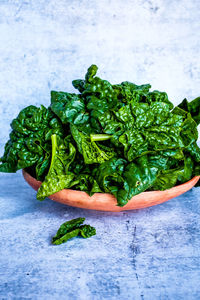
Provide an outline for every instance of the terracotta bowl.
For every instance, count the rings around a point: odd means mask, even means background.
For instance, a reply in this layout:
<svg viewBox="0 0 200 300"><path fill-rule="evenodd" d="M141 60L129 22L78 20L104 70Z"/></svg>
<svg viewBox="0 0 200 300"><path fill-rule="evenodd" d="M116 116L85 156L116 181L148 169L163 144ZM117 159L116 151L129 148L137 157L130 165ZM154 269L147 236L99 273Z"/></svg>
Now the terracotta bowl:
<svg viewBox="0 0 200 300"><path fill-rule="evenodd" d="M50 196L49 197L50 199L63 204L76 207L87 209L118 212L122 211L127 210L139 209L160 204L184 193L191 189L199 180L200 176L196 176L189 181L185 183L167 190L163 191L147 191L135 196L123 207L118 207L116 199L113 195L106 193L96 193L91 197L85 192L81 191L77 191L69 189L65 189ZM24 170L22 170L24 178L31 187L37 191L41 184L41 182L37 180L30 175Z"/></svg>

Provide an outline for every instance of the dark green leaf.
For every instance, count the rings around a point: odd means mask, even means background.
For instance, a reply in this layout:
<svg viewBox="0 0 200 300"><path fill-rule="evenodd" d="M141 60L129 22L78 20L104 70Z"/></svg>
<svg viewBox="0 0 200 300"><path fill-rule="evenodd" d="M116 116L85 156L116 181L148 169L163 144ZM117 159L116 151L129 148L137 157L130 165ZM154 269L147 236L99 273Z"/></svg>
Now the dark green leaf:
<svg viewBox="0 0 200 300"><path fill-rule="evenodd" d="M73 219L62 224L58 230L56 234L52 239L54 241L59 238L66 234L67 233L73 230L73 229L77 229L85 220L85 218L75 218L77 219Z"/></svg>
<svg viewBox="0 0 200 300"><path fill-rule="evenodd" d="M79 151L83 156L85 164L103 163L103 162L108 160L112 158L115 154L112 150L108 151L104 151L101 147L101 146L96 144L95 142L91 141L90 137L83 133L78 130L75 126L71 125L70 129L73 137L77 145Z"/></svg>
<svg viewBox="0 0 200 300"><path fill-rule="evenodd" d="M89 225L81 225L85 220L85 218L75 218L77 219L73 219L62 224L56 234L52 239L52 243L56 245L58 245L66 242L70 239L74 237L81 236L84 238L88 238L94 235L96 235L96 229L93 227Z"/></svg>
<svg viewBox="0 0 200 300"><path fill-rule="evenodd" d="M58 245L59 245L66 242L70 239L74 237L77 237L79 235L80 231L79 227L78 229L75 229L67 233L59 238L52 241L53 244Z"/></svg>
<svg viewBox="0 0 200 300"><path fill-rule="evenodd" d="M187 99L184 99L178 106L184 110L188 112L192 115L192 117L195 121L197 125L200 124L200 97L198 97L196 98L190 102L187 101Z"/></svg>
<svg viewBox="0 0 200 300"><path fill-rule="evenodd" d="M56 134L59 136L63 136L63 129L61 123L51 111L50 109L46 109L43 105L39 108L32 106L28 106L21 111L16 119L13 120L11 124L12 130L10 134L10 140L6 143L3 157L1 159L2 163L0 166L0 171L5 172L15 172L20 169L29 167L35 165L37 168L36 176L37 175L37 179L41 179L45 173L49 163L50 153L51 149L51 145L50 134Z"/></svg>
<svg viewBox="0 0 200 300"><path fill-rule="evenodd" d="M84 225L80 226L80 235L84 238L88 238L94 235L96 235L96 229L93 227L89 225Z"/></svg>
<svg viewBox="0 0 200 300"><path fill-rule="evenodd" d="M75 157L76 150L74 146L70 143L66 145L63 140L59 139L56 135L52 135L52 151L51 164L47 176L38 190L37 197L38 200L44 200L44 198L49 196L65 188L71 187L75 182L75 174L68 171L70 165L73 161Z"/></svg>

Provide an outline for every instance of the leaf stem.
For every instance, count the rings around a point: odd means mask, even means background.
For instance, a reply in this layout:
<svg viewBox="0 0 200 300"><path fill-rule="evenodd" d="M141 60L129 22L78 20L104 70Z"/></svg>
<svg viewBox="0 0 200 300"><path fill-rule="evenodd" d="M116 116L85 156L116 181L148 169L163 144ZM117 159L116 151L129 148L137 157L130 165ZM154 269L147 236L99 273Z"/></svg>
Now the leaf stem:
<svg viewBox="0 0 200 300"><path fill-rule="evenodd" d="M109 140L112 136L113 135L103 134L90 134L90 137L91 141L100 141Z"/></svg>
<svg viewBox="0 0 200 300"><path fill-rule="evenodd" d="M54 135L51 135L52 147L52 153L51 162L49 170L48 174L51 170L52 166L53 165L56 153L57 145L57 138L56 134L52 134Z"/></svg>

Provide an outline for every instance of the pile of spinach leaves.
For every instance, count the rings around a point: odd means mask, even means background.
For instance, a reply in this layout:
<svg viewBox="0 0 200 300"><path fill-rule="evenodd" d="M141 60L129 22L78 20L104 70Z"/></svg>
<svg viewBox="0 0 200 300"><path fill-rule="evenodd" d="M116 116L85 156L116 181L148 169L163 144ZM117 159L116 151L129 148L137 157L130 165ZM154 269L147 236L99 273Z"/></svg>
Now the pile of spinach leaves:
<svg viewBox="0 0 200 300"><path fill-rule="evenodd" d="M24 168L33 176L43 182L37 193L37 199L42 200L48 196L65 188L71 188L77 190L85 191L90 195L99 192L111 193L116 197L118 206L123 206L135 195L147 190L164 190L187 181L195 175L200 175L200 149L197 144L198 134L197 127L200 122L200 97L189 102L185 99L176 107L170 102L166 93L157 91L150 91L151 86L147 84L138 86L127 81L114 85L96 76L98 66L90 65L84 80L80 79L71 82L79 93L71 93L51 91L51 104L49 108L30 106L24 108L12 122L11 127L10 139L5 146L5 151L1 161L0 172L15 172L20 169Z"/></svg>

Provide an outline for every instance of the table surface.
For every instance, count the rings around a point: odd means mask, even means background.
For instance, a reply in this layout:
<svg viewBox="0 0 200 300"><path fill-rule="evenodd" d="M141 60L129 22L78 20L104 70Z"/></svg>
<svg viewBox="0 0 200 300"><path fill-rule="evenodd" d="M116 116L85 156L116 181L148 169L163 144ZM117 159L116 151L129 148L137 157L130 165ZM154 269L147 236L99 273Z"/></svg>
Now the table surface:
<svg viewBox="0 0 200 300"><path fill-rule="evenodd" d="M194 188L185 194L160 205L140 210L118 213L92 211L69 207L52 201L48 199L42 202L36 201L36 192L29 187L23 178L20 171L16 174L0 174L0 212L1 218L0 261L0 299L131 299L200 299L200 288L199 284L200 272L200 188ZM88 224L96 227L97 235L89 239L75 238L62 245L57 246L51 245L51 239L60 225L65 221L77 217L85 217Z"/></svg>

